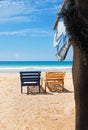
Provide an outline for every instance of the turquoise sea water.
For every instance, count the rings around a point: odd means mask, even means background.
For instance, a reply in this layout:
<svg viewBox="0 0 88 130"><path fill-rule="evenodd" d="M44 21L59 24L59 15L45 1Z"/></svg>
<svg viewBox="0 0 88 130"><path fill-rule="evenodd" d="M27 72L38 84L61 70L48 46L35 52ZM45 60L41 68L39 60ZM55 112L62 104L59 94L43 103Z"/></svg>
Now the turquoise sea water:
<svg viewBox="0 0 88 130"><path fill-rule="evenodd" d="M0 67L15 67L19 66L17 67L28 66L72 66L72 61L66 61L62 62L54 61L0 61Z"/></svg>
<svg viewBox="0 0 88 130"><path fill-rule="evenodd" d="M56 61L0 61L0 72L12 72L27 71L33 70L36 71L34 70L47 71L71 71L72 65L72 61L66 61L62 62Z"/></svg>

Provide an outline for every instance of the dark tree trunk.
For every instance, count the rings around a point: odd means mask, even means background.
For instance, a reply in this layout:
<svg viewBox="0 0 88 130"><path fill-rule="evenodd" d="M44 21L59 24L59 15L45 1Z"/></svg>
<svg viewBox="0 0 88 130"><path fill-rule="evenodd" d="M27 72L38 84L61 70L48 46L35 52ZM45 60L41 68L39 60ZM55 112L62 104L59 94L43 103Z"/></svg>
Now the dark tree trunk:
<svg viewBox="0 0 88 130"><path fill-rule="evenodd" d="M79 12L85 20L88 20L88 0L75 0L76 4L78 8Z"/></svg>
<svg viewBox="0 0 88 130"><path fill-rule="evenodd" d="M81 52L76 46L73 47L74 49L73 67L72 69L73 75L73 80L75 95L75 99L76 115L76 130L88 130L88 65L85 65L84 62L84 58L82 54L82 50ZM83 19L86 20L87 24L88 22L88 0L76 0L76 3L78 7L78 10ZM88 35L88 34L86 34L83 36L87 35ZM87 41L87 40L86 38L85 41ZM84 45L86 44L84 43L83 43ZM86 45L85 47L86 50ZM88 42L86 43L87 44Z"/></svg>
<svg viewBox="0 0 88 130"><path fill-rule="evenodd" d="M63 16L64 20L64 23L66 27L67 33L67 34L71 36L71 38L73 46L74 51L73 66L72 70L73 76L73 81L75 94L75 98L76 116L76 130L88 130L88 0L67 0L67 7L62 11L61 16Z"/></svg>
<svg viewBox="0 0 88 130"><path fill-rule="evenodd" d="M80 50L75 47L72 48L74 48L74 52L73 65L72 71L73 75L73 80L75 95L75 99L76 115L76 130L88 130L88 66L85 66Z"/></svg>

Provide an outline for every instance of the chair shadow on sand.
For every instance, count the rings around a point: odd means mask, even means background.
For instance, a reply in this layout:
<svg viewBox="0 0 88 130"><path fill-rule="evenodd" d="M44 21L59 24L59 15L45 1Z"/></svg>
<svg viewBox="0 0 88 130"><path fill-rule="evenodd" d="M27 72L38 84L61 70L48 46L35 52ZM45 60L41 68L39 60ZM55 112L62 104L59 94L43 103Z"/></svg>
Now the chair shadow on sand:
<svg viewBox="0 0 88 130"><path fill-rule="evenodd" d="M69 93L73 93L75 91L71 91L65 88L64 87L64 91L62 92L62 86L60 85L54 85L50 86L47 86L47 90L48 89L45 93L42 87L41 88L41 92L39 94L38 89L38 87L34 86L29 87L29 94L27 95L54 95L54 93ZM25 91L23 94L27 94Z"/></svg>
<svg viewBox="0 0 88 130"><path fill-rule="evenodd" d="M21 94L34 95L53 95L53 93L52 93L48 91L49 92L44 92L43 88L41 86L40 92L39 94L38 87L34 86L30 86L32 87L29 87L29 94L26 93L28 92L24 92Z"/></svg>
<svg viewBox="0 0 88 130"><path fill-rule="evenodd" d="M62 86L60 85L54 85L52 86L47 86L47 87L49 90L51 92L64 93L73 93L75 91L71 91L65 88L64 87L64 91L62 92Z"/></svg>

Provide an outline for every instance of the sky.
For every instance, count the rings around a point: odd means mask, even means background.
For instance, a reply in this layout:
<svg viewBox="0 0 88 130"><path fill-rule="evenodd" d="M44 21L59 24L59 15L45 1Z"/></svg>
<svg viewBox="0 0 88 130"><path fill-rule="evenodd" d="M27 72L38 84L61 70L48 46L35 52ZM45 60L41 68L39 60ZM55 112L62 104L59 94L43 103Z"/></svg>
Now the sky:
<svg viewBox="0 0 88 130"><path fill-rule="evenodd" d="M53 47L53 40L55 31L53 30L54 24L58 15L58 13L60 9L63 2L63 0L0 0L0 61L57 61L57 59L55 55L56 52L56 48ZM72 46L66 58L66 60L72 60L73 55L72 52Z"/></svg>

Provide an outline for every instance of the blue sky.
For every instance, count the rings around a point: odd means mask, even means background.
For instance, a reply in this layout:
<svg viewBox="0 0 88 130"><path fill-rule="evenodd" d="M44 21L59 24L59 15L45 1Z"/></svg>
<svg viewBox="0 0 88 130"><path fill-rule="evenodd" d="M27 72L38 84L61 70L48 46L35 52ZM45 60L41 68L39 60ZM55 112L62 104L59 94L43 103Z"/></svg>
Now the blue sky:
<svg viewBox="0 0 88 130"><path fill-rule="evenodd" d="M56 51L56 48L53 47L53 39L55 31L53 29L54 24L57 17L57 14L60 9L63 2L63 0L0 0L0 60L3 61L8 60L14 61L12 60L18 61L16 60L25 61L23 60L34 61L36 60L41 61L57 61L57 59L55 55ZM66 60L72 60L72 48L71 48L67 56Z"/></svg>

